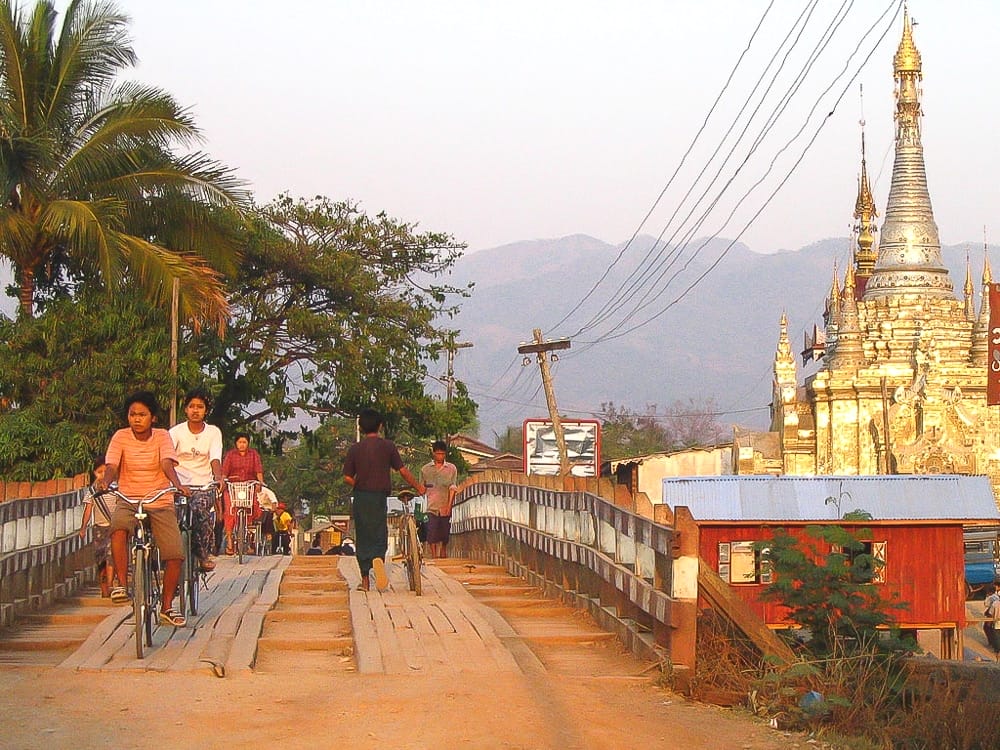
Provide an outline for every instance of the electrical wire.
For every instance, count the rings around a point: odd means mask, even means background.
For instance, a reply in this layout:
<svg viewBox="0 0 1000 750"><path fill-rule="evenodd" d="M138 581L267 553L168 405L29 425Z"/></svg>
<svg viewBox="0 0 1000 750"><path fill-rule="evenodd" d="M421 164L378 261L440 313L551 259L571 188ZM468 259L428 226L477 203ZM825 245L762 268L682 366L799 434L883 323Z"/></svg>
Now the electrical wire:
<svg viewBox="0 0 1000 750"><path fill-rule="evenodd" d="M644 300L642 304L634 309L609 331L596 338L590 345L622 337L659 318L682 299L716 267L746 231L756 220L790 178L815 143L819 135L836 110L847 91L873 55L892 27L898 12L899 3L895 0L878 19L884 18L893 5L897 5L897 13L889 22L876 43L871 49L834 102L833 107L821 121L812 136L785 175L760 207L729 243L714 262L666 306L637 324L624 328L625 324L652 302ZM735 213L752 191L759 187L777 162L779 156L797 140L808 123L808 116L806 122L796 135L788 141L773 159L765 175L747 190L727 217L719 231L700 245L695 254L699 252L728 225ZM847 65L825 91L824 96L847 71ZM669 282L653 299L661 297L669 286ZM874 29L874 23L862 40ZM678 272L671 277L671 281L678 276ZM810 112L810 118L818 102ZM854 54L860 49L860 42ZM662 280L662 274L656 280ZM687 268L687 263L681 271Z"/></svg>
<svg viewBox="0 0 1000 750"><path fill-rule="evenodd" d="M720 101L728 89L734 77L762 27L774 4L774 0L771 0L751 34L749 39L717 96L673 173L629 239L619 252L617 256L607 267L600 278L574 307L560 320L551 329L557 329L579 310L580 308L600 286L629 249L673 183L700 138Z"/></svg>
<svg viewBox="0 0 1000 750"><path fill-rule="evenodd" d="M683 243L676 248L669 262L662 267L659 274L654 278L647 277L641 285L632 289L625 301L634 298L641 289L645 288L639 304L623 319L619 326L664 294L669 285L679 274L687 269L694 258L728 223L737 210L755 189L763 182L773 169L778 159L800 136L825 96L847 71L847 64L815 102L795 136L789 140L772 160L767 171L743 196L737 203L723 227L711 237L703 242L684 264L656 294L650 300L650 296L668 271L676 262L688 245L692 236L698 231L739 173L762 142L764 138L777 121L777 116L783 111L791 97L801 85L806 74L829 43L837 29L844 20L851 7L845 2L824 32L823 36L812 52L807 66L799 74L783 98L781 104L769 117L763 129L756 139L750 151L716 197L702 213L695 225L688 230L683 239ZM715 183L726 163L749 128L749 121L710 184L699 199L699 203L705 198L711 185ZM869 29L848 60L852 59L865 39L873 30L878 21ZM764 96L769 93L775 80L773 77ZM662 240L663 235L669 227L669 223L657 240ZM668 244L675 240L678 229L671 237ZM614 310L620 309L624 301L619 301ZM685 223L690 220L693 210L685 218ZM892 8L891 4L883 13L883 17ZM759 110L759 104L750 121ZM608 318L606 313L602 321ZM787 59L782 60L782 67Z"/></svg>

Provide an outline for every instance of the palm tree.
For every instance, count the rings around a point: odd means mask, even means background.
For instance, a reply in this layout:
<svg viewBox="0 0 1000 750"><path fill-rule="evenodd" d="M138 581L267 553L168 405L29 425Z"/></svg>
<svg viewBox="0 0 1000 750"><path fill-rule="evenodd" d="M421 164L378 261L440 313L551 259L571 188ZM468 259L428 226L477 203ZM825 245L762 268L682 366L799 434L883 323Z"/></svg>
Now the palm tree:
<svg viewBox="0 0 1000 750"><path fill-rule="evenodd" d="M10 0L0 0L0 205L0 255L11 261L20 293L20 312L31 317L40 287L100 282L110 291L126 283L139 286L148 298L161 305L170 298L174 280L179 281L182 314L194 324L224 325L227 307L220 275L231 272L236 258L235 228L247 199L233 173L193 148L200 136L190 115L166 92L135 83L117 81L119 73L137 62L128 33L128 18L109 2L72 0L57 30L57 13L49 0L40 0L29 13Z"/></svg>

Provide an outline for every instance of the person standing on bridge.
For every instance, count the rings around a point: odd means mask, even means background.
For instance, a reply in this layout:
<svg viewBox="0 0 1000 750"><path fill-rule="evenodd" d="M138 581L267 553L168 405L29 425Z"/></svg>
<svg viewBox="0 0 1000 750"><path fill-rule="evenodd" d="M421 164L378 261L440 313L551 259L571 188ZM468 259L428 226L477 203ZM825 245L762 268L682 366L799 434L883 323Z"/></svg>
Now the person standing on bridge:
<svg viewBox="0 0 1000 750"><path fill-rule="evenodd" d="M397 471L419 494L424 494L425 488L403 464L398 449L392 441L378 436L383 423L382 415L374 409L366 408L359 415L358 422L363 438L349 448L344 463L344 479L353 489L352 515L355 527L356 543L356 555L361 575L360 590L371 591L371 574L374 570L376 588L383 591L388 585L384 561L388 545L387 500L392 488L391 470Z"/></svg>
<svg viewBox="0 0 1000 750"><path fill-rule="evenodd" d="M457 467L446 460L447 444L439 440L432 443L432 454L433 460L422 467L420 477L426 488L427 496L427 519L426 524L427 542L431 558L443 558L447 556L447 546L450 536L451 510L457 490Z"/></svg>

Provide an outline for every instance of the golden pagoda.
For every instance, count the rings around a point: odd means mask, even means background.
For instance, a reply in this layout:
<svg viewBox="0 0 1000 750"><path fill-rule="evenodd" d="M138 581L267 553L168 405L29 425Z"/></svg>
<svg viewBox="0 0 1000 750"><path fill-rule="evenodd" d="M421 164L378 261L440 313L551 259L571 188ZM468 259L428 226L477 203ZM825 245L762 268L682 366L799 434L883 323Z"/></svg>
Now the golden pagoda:
<svg viewBox="0 0 1000 750"><path fill-rule="evenodd" d="M782 313L778 347L775 357L771 431L778 437L779 455L751 461L749 444L739 455L737 473L768 472L792 475L945 474L989 474L996 494L1000 486L1000 409L986 407L987 338L989 317L987 287L991 277L988 259L983 266L981 307L976 314L971 268L967 267L963 301L955 298L953 282L942 260L940 242L929 195L921 139L921 92L922 64L908 13L904 11L903 35L894 58L895 94L895 158L890 189L876 251L876 212L866 170L863 135L861 169L855 212L856 249L840 284L836 276L826 305L824 346L813 353L823 358L819 370L798 387L795 360L788 342L788 322Z"/></svg>

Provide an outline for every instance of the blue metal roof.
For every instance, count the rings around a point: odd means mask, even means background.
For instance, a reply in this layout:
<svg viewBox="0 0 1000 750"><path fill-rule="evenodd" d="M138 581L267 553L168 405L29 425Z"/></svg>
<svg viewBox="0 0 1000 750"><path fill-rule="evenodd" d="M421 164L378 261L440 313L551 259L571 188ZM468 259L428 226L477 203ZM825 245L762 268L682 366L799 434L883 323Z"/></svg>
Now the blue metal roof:
<svg viewBox="0 0 1000 750"><path fill-rule="evenodd" d="M999 520L1000 516L989 480L984 476L955 475L881 476L776 477L756 476L665 478L663 482L663 502L671 507L687 506L697 521L834 521L857 509L866 511L876 520Z"/></svg>

